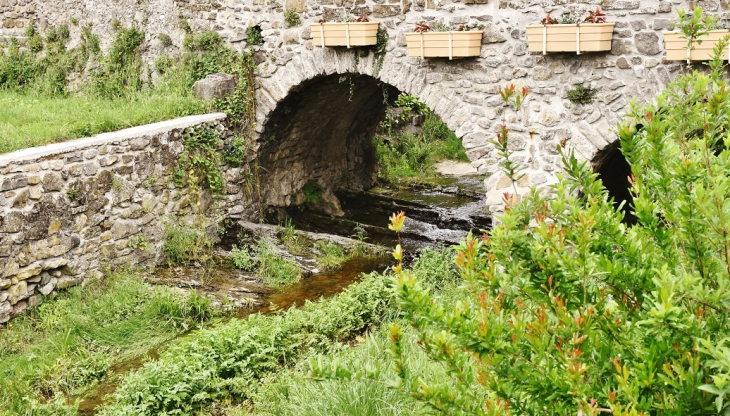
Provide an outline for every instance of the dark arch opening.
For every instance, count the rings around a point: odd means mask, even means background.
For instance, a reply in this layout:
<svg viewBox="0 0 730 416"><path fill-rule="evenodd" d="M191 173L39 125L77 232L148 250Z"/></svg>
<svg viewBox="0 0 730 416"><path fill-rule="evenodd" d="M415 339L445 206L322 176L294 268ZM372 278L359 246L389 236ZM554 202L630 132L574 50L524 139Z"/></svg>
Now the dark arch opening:
<svg viewBox="0 0 730 416"><path fill-rule="evenodd" d="M397 89L370 76L358 74L336 74L313 78L297 86L278 104L265 125L258 153L260 168L260 178L264 204L268 206L283 207L294 203L293 194L314 181L329 193L342 188L357 190L367 189L375 183L377 172L377 160L372 142L372 138L380 122L384 119L389 100L396 98L399 93Z"/></svg>
<svg viewBox="0 0 730 416"><path fill-rule="evenodd" d="M631 168L629 164L621 151L620 141L617 140L598 152L594 157L592 161L593 169L598 175L602 182L604 187L613 199L616 210L620 207L624 215L624 223L631 224L635 224L637 220L632 212L633 208L633 198L630 191L631 185L628 178L632 175Z"/></svg>

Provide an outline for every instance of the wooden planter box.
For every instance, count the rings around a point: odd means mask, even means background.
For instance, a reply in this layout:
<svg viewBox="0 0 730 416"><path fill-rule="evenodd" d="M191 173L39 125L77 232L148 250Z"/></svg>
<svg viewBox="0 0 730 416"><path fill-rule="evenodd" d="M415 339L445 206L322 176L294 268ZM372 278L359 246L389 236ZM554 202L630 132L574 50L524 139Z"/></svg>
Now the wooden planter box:
<svg viewBox="0 0 730 416"><path fill-rule="evenodd" d="M568 24L538 25L526 26L530 52L542 52L543 54L553 52L574 52L578 54L586 52L610 51L613 32L615 23L586 23L582 24Z"/></svg>
<svg viewBox="0 0 730 416"><path fill-rule="evenodd" d="M688 44L687 39L680 37L683 36L680 32L663 32L667 53L666 60L674 60L707 61L711 59L713 53L713 49L719 40L730 34L730 30L716 30L708 32L708 34L699 38L703 42L700 44L695 42L693 46L695 48L690 50L688 55ZM723 51L722 59L729 59L728 50Z"/></svg>
<svg viewBox="0 0 730 416"><path fill-rule="evenodd" d="M323 47L345 46L349 48L353 47L375 45L377 42L377 33L380 22L352 22L350 23L321 23L311 24L311 32L314 46Z"/></svg>
<svg viewBox="0 0 730 416"><path fill-rule="evenodd" d="M440 57L448 57L449 59L480 56L483 31L451 31L449 32L440 32L410 33L405 33L409 57L433 58Z"/></svg>

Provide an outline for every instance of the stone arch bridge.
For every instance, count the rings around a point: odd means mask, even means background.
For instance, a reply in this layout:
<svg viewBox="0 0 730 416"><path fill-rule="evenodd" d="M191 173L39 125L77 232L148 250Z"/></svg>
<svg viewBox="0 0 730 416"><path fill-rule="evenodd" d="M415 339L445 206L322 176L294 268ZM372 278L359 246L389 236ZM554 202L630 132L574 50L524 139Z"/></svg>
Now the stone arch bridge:
<svg viewBox="0 0 730 416"><path fill-rule="evenodd" d="M0 35L21 35L29 23L41 29L71 21L90 22L108 45L113 20L140 27L147 33L144 56L148 61L181 47L184 34L181 23L184 19L194 30L217 30L234 48L247 48L245 31L254 24L261 28L265 44L255 47L259 70L257 77L257 131L267 203L286 205L292 192L314 177L329 186L342 181L355 181L354 185L365 185L372 179L365 168L372 157L367 150L369 139L385 111L383 92L407 92L425 103L461 138L474 167L484 174L489 206L499 207L503 190L511 185L499 172L495 150L488 142L503 122L512 130L512 148L529 171L518 185L520 189L553 183L560 166L555 146L565 138L581 158L590 159L617 139L612 130L632 100L648 101L683 69L682 64L664 61L662 33L675 18L674 10L697 4L712 13L722 13L720 1L650 0L285 0L183 0L117 0L113 2L0 0ZM585 54L529 54L524 26L536 23L549 12L554 16L566 12L582 15L600 6L615 25L611 51ZM343 13L368 16L389 31L389 41L382 68L374 74L374 56L356 57L355 51L342 48L317 48L312 45L309 24L323 19L330 20ZM419 21L469 26L484 31L480 57L459 60L407 58L404 35ZM532 89L525 109L519 113L504 110L498 91L510 82ZM567 100L567 90L581 83L598 91L593 104L576 105ZM302 23L291 28L285 23L284 10L298 11ZM174 46L164 46L159 37L164 34L172 37ZM74 40L82 25L71 25Z"/></svg>

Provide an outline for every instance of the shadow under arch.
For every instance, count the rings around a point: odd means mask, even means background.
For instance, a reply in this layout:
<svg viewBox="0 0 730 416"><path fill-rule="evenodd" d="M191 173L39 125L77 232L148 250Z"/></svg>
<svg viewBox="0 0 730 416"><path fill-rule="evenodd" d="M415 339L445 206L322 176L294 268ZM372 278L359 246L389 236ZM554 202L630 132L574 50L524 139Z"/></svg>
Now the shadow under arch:
<svg viewBox="0 0 730 416"><path fill-rule="evenodd" d="M623 203L621 209L624 214L624 218L623 222L629 224L635 224L638 220L632 212L633 208L633 197L630 191L631 185L629 179L632 173L631 168L628 162L621 151L620 141L616 140L596 153L591 162L594 170L598 175L602 182L604 187L613 199L616 210Z"/></svg>
<svg viewBox="0 0 730 416"><path fill-rule="evenodd" d="M349 73L316 76L297 85L279 102L265 123L257 151L263 202L265 206L284 207L293 203L292 194L298 191L309 181L317 181L326 191L334 191L340 188L365 189L374 185L377 173L377 161L372 139L379 124L385 117L388 104L397 98L400 91L394 87L368 75Z"/></svg>

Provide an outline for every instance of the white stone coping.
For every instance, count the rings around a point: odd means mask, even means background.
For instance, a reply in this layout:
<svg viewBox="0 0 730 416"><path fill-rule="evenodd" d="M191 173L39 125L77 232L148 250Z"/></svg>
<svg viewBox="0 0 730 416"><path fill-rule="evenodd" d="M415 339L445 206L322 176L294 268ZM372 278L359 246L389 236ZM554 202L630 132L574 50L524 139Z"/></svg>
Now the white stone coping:
<svg viewBox="0 0 730 416"><path fill-rule="evenodd" d="M174 129L182 129L196 125L225 119L228 116L224 113L213 113L207 114L190 116L144 125L125 129L113 132L102 133L95 136L42 146L24 149L0 155L0 168L13 164L31 161L46 157L72 152L83 149L146 136L151 136Z"/></svg>

